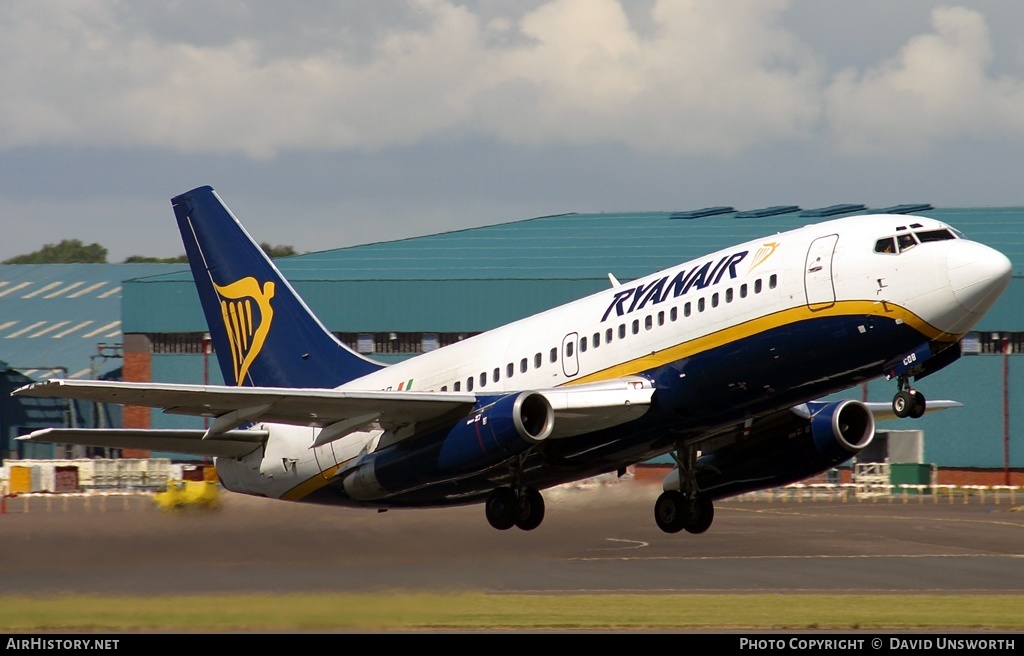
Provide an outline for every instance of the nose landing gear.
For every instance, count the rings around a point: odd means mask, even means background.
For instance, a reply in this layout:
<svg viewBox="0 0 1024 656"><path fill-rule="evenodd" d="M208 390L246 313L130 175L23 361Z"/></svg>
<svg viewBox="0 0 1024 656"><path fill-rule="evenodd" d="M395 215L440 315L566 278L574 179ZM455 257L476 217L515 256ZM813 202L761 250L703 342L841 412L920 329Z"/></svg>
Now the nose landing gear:
<svg viewBox="0 0 1024 656"><path fill-rule="evenodd" d="M915 419L921 417L924 413L926 409L926 400L924 396L920 391L910 388L908 377L901 375L898 379L899 390L893 399L892 404L893 410L897 417L901 418L910 417Z"/></svg>

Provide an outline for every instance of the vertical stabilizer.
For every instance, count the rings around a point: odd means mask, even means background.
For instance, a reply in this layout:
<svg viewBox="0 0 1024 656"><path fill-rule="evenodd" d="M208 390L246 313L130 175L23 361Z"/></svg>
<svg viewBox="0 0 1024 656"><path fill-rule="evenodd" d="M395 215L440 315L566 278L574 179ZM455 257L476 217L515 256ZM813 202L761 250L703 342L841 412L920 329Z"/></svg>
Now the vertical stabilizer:
<svg viewBox="0 0 1024 656"><path fill-rule="evenodd" d="M337 340L312 313L257 243L253 240L211 187L204 186L177 196L171 201L223 375L226 383L244 386L310 388L332 388L377 370L383 366L359 355Z"/></svg>

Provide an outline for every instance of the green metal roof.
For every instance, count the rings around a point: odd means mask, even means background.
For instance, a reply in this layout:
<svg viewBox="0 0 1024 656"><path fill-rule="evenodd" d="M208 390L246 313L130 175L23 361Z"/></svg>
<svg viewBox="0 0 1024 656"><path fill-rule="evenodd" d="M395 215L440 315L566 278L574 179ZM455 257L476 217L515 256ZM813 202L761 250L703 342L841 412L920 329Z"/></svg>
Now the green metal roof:
<svg viewBox="0 0 1024 656"><path fill-rule="evenodd" d="M37 377L55 376L85 378L106 373L121 366L120 360L100 357L97 345L121 343L121 297L123 280L143 274L160 273L181 269L184 265L141 264L41 264L37 265L0 265L0 358L26 375Z"/></svg>
<svg viewBox="0 0 1024 656"><path fill-rule="evenodd" d="M480 331L607 287L609 272L624 282L728 246L823 220L805 214L852 216L879 212L855 203L816 208L781 206L737 210L726 206L671 212L564 214L395 241L375 243L278 259L277 265L329 328L339 332L380 331ZM206 329L188 271L126 282L124 323L125 332L194 332ZM949 223L969 237L998 249L1010 257L1017 275L1024 273L1024 208L930 208L924 204L896 206L901 211L925 210L920 213ZM1010 310L1018 329L1024 329L1024 310L1015 302Z"/></svg>

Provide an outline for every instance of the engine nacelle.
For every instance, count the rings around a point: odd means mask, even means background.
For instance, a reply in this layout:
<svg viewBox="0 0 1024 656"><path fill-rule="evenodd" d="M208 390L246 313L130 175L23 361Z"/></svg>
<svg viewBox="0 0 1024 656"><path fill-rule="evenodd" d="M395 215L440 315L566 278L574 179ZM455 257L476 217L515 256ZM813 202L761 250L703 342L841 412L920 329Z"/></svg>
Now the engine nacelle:
<svg viewBox="0 0 1024 656"><path fill-rule="evenodd" d="M482 471L507 461L546 439L551 434L554 423L554 411L544 395L531 392L521 392L499 397L482 397L469 415L443 431L394 444L372 455L367 462L345 479L345 491L354 499L369 500L403 492L440 481L456 479Z"/></svg>
<svg viewBox="0 0 1024 656"><path fill-rule="evenodd" d="M541 442L551 434L554 422L554 414L551 405L543 395L525 392L493 399L485 399L491 403L482 407L478 404L467 418L459 421L448 433L444 440L438 459L439 467L453 472L474 471L506 460Z"/></svg>
<svg viewBox="0 0 1024 656"><path fill-rule="evenodd" d="M874 437L875 423L871 411L862 403L850 400L832 403L809 403L794 409L791 415L778 421L766 420L766 425L760 428L755 423L749 437L718 449L697 459L696 476L699 493L714 499L790 484L820 473L848 461L868 445ZM664 480L664 489L679 489L679 471L675 469Z"/></svg>

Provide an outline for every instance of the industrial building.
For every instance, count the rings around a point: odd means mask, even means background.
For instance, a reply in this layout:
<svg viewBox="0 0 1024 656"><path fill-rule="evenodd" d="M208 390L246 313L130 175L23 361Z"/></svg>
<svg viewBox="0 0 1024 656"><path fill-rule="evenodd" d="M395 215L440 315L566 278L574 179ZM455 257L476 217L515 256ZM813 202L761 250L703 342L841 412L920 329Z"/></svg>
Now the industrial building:
<svg viewBox="0 0 1024 656"><path fill-rule="evenodd" d="M970 238L1002 251L1013 263L1014 277L1000 301L963 343L963 357L952 366L915 384L930 399L956 399L967 407L878 427L923 431L922 460L946 469L983 472L1008 479L1024 471L1024 374L1019 356L1024 352L1024 208L934 208L925 204L880 208L847 204L811 209L787 205L745 211L725 206L683 211L564 214L427 236L317 252L280 259L275 263L326 326L357 351L384 362L395 362L608 287L612 276L623 283L716 250L833 217L885 212L925 215L947 222ZM121 279L119 325L102 334L79 328L81 353L91 361L69 357L59 374L99 375L96 365L104 344L116 340L124 380L222 384L222 377L206 335L207 327L188 269L182 265L77 265L107 268L101 276ZM16 287L11 265L0 268L0 338L8 338L13 330L22 341L44 329L54 338L83 319L101 325L97 307L72 306L72 290L52 298L67 303L65 323L58 327L41 324L26 332L29 324L43 320L34 308L10 302L29 287L3 295ZM169 415L143 408L125 408L121 421L128 427L195 428L203 426L202 418ZM896 383L878 380L840 396L888 402L896 390ZM10 350L17 342L0 339L0 357L26 376L45 377L55 373L22 368L30 362ZM56 286L32 298L48 298L61 288ZM5 426L5 439L13 437L13 427ZM73 289L85 290L90 285L84 281Z"/></svg>

